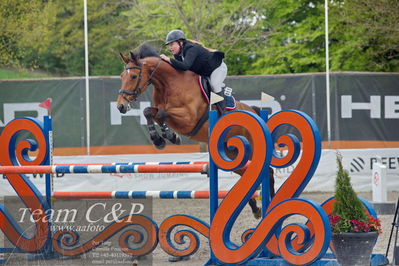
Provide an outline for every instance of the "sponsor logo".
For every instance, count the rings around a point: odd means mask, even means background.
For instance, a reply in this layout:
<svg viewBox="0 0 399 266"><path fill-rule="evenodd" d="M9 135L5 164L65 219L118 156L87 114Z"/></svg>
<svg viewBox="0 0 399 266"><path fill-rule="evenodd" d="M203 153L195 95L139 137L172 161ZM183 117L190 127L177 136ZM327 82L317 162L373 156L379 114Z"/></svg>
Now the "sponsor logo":
<svg viewBox="0 0 399 266"><path fill-rule="evenodd" d="M143 113L144 109L151 106L151 105L150 101L143 101L139 102L139 108L133 108L124 114L120 113L118 109L116 108L117 102L113 101L114 102L110 102L110 117L111 125L122 125L122 119L123 117L136 116L140 118L140 124L142 125L146 125L147 123Z"/></svg>
<svg viewBox="0 0 399 266"><path fill-rule="evenodd" d="M350 172L353 173L359 173L363 171L367 171L367 172L373 169L373 164L379 162L387 167L387 170L395 170L399 169L399 157L395 157L393 156L391 157L357 157L353 158L350 162Z"/></svg>
<svg viewBox="0 0 399 266"><path fill-rule="evenodd" d="M152 200L146 199L73 199L57 201L51 209L32 209L23 204L19 198L13 196L11 197L4 197L4 204L11 216L15 218L13 225L27 235L34 235L37 228L34 224L40 222L49 223L49 228L53 234L57 233L61 233L60 241L64 241L59 247L65 250L72 250L76 247L84 251L85 245L91 245L90 252L84 255L84 265L132 265L132 257L122 251L127 247L131 250L139 249L145 246L147 240L153 233L136 222L136 217L141 216L152 217ZM47 249L42 249L37 252L40 265L41 263L41 256L47 254ZM6 239L4 241L4 246L8 248L15 248L15 245ZM151 257L147 257L144 265L153 265L151 262ZM18 261L28 265L29 261L18 258ZM121 239L125 240L125 243L120 243ZM121 221L124 224L118 225Z"/></svg>
<svg viewBox="0 0 399 266"><path fill-rule="evenodd" d="M365 167L365 160L360 157L355 157L357 158L353 158L353 159L350 163L350 171L351 173L358 172L362 171Z"/></svg>
<svg viewBox="0 0 399 266"><path fill-rule="evenodd" d="M399 157L395 157L391 156L393 157L378 157L380 158L375 157L371 157L370 160L370 169L374 168L373 167L373 164L379 162L377 161L381 160L381 163L387 167L387 170L395 170L399 169Z"/></svg>
<svg viewBox="0 0 399 266"><path fill-rule="evenodd" d="M24 207L18 208L19 217L18 220L19 223L29 222L39 222L39 220L35 220L31 213L35 214L45 222L49 221L53 223L87 223L94 226L98 223L102 224L100 227L104 227L103 224L107 224L114 222L117 222L122 218L126 216L130 216L143 213L145 206L142 202L130 202L126 203L126 201L122 202L116 202L116 200L112 200L100 202L86 200L87 204L84 208L80 207L70 208L48 209L43 213L42 209L31 210L30 208ZM41 215L45 213L45 216ZM134 219L132 217L128 219Z"/></svg>
<svg viewBox="0 0 399 266"><path fill-rule="evenodd" d="M41 179L45 178L46 175L44 174L24 174L24 176L28 177L30 179ZM52 175L55 177L60 178L64 176L66 174L64 173L56 173ZM5 179L6 179L6 175L4 174L2 174L2 178Z"/></svg>
<svg viewBox="0 0 399 266"><path fill-rule="evenodd" d="M354 102L352 99L352 95L341 95L341 118L352 118L353 112L355 111L364 110L369 112L371 118L377 119L381 118L390 119L399 119L399 96L386 96L370 95L370 102ZM384 107L382 110L382 102Z"/></svg>
<svg viewBox="0 0 399 266"><path fill-rule="evenodd" d="M380 176L379 178L379 173L377 172L375 172L373 178L373 182L375 186L378 186L379 184Z"/></svg>
<svg viewBox="0 0 399 266"><path fill-rule="evenodd" d="M3 127L15 118L23 116L28 116L36 118L43 120L43 117L47 115L47 110L41 107L39 107L40 102L29 102L25 103L4 103L3 106L4 115L4 119L2 122L0 119L0 127Z"/></svg>

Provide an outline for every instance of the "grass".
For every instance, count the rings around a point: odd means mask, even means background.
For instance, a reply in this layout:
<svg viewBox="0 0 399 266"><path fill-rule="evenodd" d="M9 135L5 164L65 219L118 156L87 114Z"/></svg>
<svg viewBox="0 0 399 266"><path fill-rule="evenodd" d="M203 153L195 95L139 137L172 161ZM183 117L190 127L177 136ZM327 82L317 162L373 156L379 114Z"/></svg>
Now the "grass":
<svg viewBox="0 0 399 266"><path fill-rule="evenodd" d="M21 79L40 78L48 78L52 76L50 75L45 73L37 72L32 72L25 70L20 71L11 69L1 68L0 69L0 80L9 79Z"/></svg>

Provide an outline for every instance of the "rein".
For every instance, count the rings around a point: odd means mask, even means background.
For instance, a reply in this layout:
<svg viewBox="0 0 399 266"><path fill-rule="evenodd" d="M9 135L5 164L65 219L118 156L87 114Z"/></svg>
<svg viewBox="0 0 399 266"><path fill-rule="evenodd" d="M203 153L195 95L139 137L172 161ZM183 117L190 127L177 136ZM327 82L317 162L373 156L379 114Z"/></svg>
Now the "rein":
<svg viewBox="0 0 399 266"><path fill-rule="evenodd" d="M133 91L131 91L120 89L118 93L121 94L126 94L132 96L137 96L141 94L142 90L139 86L141 82L142 78L143 67L141 66L146 63L145 62L141 64L140 65L140 66L125 67L125 70L135 69L139 69L140 71L138 75L138 80L135 87ZM151 80L159 66L162 60L160 58L155 68L151 73L149 76L149 78L145 86L147 86L151 84ZM128 100L129 104L131 101Z"/></svg>

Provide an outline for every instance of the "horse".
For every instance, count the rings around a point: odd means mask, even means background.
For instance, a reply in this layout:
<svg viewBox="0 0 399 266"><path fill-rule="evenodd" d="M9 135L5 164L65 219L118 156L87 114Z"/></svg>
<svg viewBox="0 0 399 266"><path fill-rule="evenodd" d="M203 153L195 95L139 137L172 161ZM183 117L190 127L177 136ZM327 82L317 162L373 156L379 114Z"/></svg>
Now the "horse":
<svg viewBox="0 0 399 266"><path fill-rule="evenodd" d="M152 106L144 109L144 115L147 121L147 125L151 139L156 148L161 149L165 147L165 138L174 144L181 145L181 137L177 134L182 134L187 136L194 141L203 142L208 142L208 116L209 104L205 100L202 94L198 80L199 76L191 71L179 71L175 69L168 63L162 60L152 46L142 45L137 52L130 52L130 57L124 56L121 52L120 55L125 64L125 68L121 75L121 88L119 91L117 101L117 108L122 113L126 113L131 107L134 101L147 89L151 83L154 87L152 95ZM261 216L261 209L257 206L255 198L248 201L253 214L258 220ZM245 129L238 127L231 130L228 137L239 135L244 136L251 141L249 136ZM257 113L255 109L241 102L236 101L237 110L244 110ZM272 168L269 168L270 176L270 187L271 197L274 197L274 181ZM230 158L234 158L235 154L235 150L227 150L226 153ZM161 137L156 129L154 121L160 126L162 135ZM245 170L237 170L236 173L242 175Z"/></svg>

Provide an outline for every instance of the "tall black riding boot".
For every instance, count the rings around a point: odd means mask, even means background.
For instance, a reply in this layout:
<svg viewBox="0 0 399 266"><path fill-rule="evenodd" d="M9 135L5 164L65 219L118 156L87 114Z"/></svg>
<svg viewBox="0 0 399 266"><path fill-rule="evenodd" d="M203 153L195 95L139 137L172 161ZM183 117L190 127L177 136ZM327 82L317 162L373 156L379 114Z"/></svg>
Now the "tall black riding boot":
<svg viewBox="0 0 399 266"><path fill-rule="evenodd" d="M216 103L217 109L219 110L220 114L220 115L224 115L226 111L226 105L224 95L225 97L223 90L221 92L217 93L216 94L224 98L223 99L223 100L219 102Z"/></svg>

